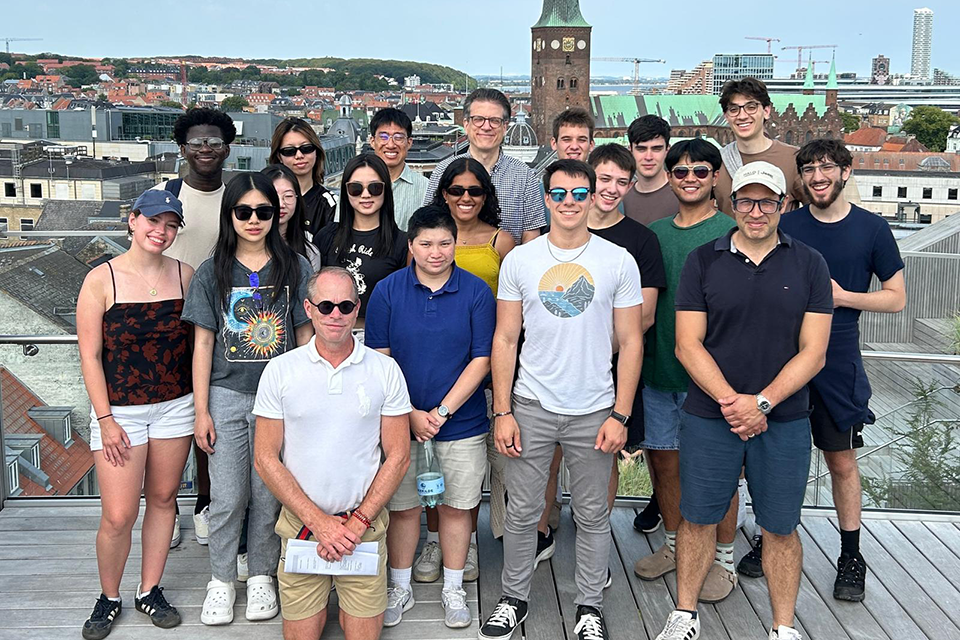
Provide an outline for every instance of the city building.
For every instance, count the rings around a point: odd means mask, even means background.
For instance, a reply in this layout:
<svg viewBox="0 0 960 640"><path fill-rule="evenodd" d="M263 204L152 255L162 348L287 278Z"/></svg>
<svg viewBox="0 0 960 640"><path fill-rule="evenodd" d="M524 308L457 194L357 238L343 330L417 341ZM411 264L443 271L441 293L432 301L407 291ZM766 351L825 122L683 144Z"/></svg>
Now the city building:
<svg viewBox="0 0 960 640"><path fill-rule="evenodd" d="M890 60L881 54L873 58L871 64L871 75L870 84L883 85L888 84L890 77Z"/></svg>
<svg viewBox="0 0 960 640"><path fill-rule="evenodd" d="M952 153L960 153L960 125L954 125L948 133L945 151Z"/></svg>
<svg viewBox="0 0 960 640"><path fill-rule="evenodd" d="M854 152L853 165L853 178L863 207L889 217L902 218L905 210L916 211L917 222L935 222L960 211L960 155L953 153L944 153L880 151L876 152Z"/></svg>
<svg viewBox="0 0 960 640"><path fill-rule="evenodd" d="M692 70L673 70L664 92L675 94L694 94L705 95L713 93L713 61L703 61Z"/></svg>
<svg viewBox="0 0 960 640"><path fill-rule="evenodd" d="M960 86L960 78L938 68L934 68L933 75L933 84L936 86Z"/></svg>
<svg viewBox="0 0 960 640"><path fill-rule="evenodd" d="M720 94L723 84L730 80L734 80L746 77L754 77L764 81L774 79L774 56L769 53L751 54L716 54L713 59L713 78L712 93L716 95Z"/></svg>
<svg viewBox="0 0 960 640"><path fill-rule="evenodd" d="M533 162L537 157L540 150L540 146L536 133L527 121L527 115L521 106L514 119L507 129L503 143L503 153L527 163Z"/></svg>
<svg viewBox="0 0 960 640"><path fill-rule="evenodd" d="M911 56L911 75L919 78L928 80L931 76L931 59L933 28L933 11L928 8L914 9L913 20L913 30Z"/></svg>

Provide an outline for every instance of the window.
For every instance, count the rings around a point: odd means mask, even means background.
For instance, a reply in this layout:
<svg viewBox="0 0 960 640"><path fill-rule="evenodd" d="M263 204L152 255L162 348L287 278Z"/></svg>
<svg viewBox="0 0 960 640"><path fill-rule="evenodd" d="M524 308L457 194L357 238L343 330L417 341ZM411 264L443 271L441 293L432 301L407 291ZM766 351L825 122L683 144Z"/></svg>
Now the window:
<svg viewBox="0 0 960 640"><path fill-rule="evenodd" d="M34 218L29 218L24 217L20 219L20 231L34 231Z"/></svg>
<svg viewBox="0 0 960 640"><path fill-rule="evenodd" d="M10 182L4 184L4 197L16 197L16 183L8 183Z"/></svg>
<svg viewBox="0 0 960 640"><path fill-rule="evenodd" d="M40 123L29 123L28 126L28 137L36 139L42 138L42 127Z"/></svg>
<svg viewBox="0 0 960 640"><path fill-rule="evenodd" d="M8 495L13 495L17 493L19 489L19 466L15 459L12 463L7 466L7 489Z"/></svg>
<svg viewBox="0 0 960 640"><path fill-rule="evenodd" d="M557 79L557 89L563 89L564 87L564 80L562 77Z"/></svg>
<svg viewBox="0 0 960 640"><path fill-rule="evenodd" d="M237 166L238 170L250 171L251 157L240 156L237 160Z"/></svg>
<svg viewBox="0 0 960 640"><path fill-rule="evenodd" d="M859 160L859 165L862 167L864 165L865 161L863 157L860 157Z"/></svg>
<svg viewBox="0 0 960 640"><path fill-rule="evenodd" d="M0 228L6 229L8 226L8 218L4 217L0 217Z"/></svg>
<svg viewBox="0 0 960 640"><path fill-rule="evenodd" d="M60 138L60 132L59 111L46 111L47 137L52 138Z"/></svg>
<svg viewBox="0 0 960 640"><path fill-rule="evenodd" d="M957 200L958 198L958 189L956 188L949 188L948 191L947 199L950 200Z"/></svg>
<svg viewBox="0 0 960 640"><path fill-rule="evenodd" d="M578 80L575 77L570 79L569 83L570 89L576 89L578 84Z"/></svg>
<svg viewBox="0 0 960 640"><path fill-rule="evenodd" d="M882 186L873 186L872 189L872 196L876 198L878 198L882 197Z"/></svg>
<svg viewBox="0 0 960 640"><path fill-rule="evenodd" d="M11 123L7 122L2 122L4 123L0 123L0 136L5 138L12 137L12 127Z"/></svg>
<svg viewBox="0 0 960 640"><path fill-rule="evenodd" d="M925 199L932 199L932 188L928 187L924 187L922 191L922 198Z"/></svg>
<svg viewBox="0 0 960 640"><path fill-rule="evenodd" d="M24 128L23 123L23 119L21 118L15 118L14 121L14 129L17 131L23 131Z"/></svg>
<svg viewBox="0 0 960 640"><path fill-rule="evenodd" d="M30 183L30 198L42 198L42 183Z"/></svg>
<svg viewBox="0 0 960 640"><path fill-rule="evenodd" d="M907 187L901 187L903 186L899 187L898 186L897 197L900 198L907 198Z"/></svg>
<svg viewBox="0 0 960 640"><path fill-rule="evenodd" d="M901 169L905 166L905 160L902 158L900 158L899 161L899 165Z"/></svg>

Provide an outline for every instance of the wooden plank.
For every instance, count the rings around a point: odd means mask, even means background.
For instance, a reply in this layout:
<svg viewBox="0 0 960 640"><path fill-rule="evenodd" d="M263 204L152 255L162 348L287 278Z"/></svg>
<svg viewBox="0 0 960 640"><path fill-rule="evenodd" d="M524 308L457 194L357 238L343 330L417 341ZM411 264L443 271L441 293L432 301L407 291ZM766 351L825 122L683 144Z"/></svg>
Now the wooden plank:
<svg viewBox="0 0 960 640"><path fill-rule="evenodd" d="M726 640L731 637L727 633L714 605L698 603L699 617L701 621L701 629L700 638L707 640ZM662 526L651 534L645 534L652 549L657 549L666 541ZM674 601L676 602L678 593L676 572L671 572L663 578Z"/></svg>
<svg viewBox="0 0 960 640"><path fill-rule="evenodd" d="M960 531L954 524L945 522L924 522L925 526L934 534L943 545L952 551L955 556L960 557Z"/></svg>
<svg viewBox="0 0 960 640"><path fill-rule="evenodd" d="M95 540L91 540L84 543L77 542L72 545L49 545L44 537L43 544L23 545L7 545L4 535L4 544L0 548L0 560L35 560L45 558L70 559L83 559L96 558ZM208 558L206 547L197 544L192 539L183 541L175 548L169 550L170 557ZM142 554L142 547L138 536L134 536L129 558L140 558Z"/></svg>
<svg viewBox="0 0 960 640"><path fill-rule="evenodd" d="M559 547L555 552L554 557L545 562L541 562L532 575L527 619L522 626L524 638L528 640L560 640L565 638L561 607L558 597L556 582L554 559L558 560L558 565L567 564L573 564L575 558L562 556Z"/></svg>
<svg viewBox="0 0 960 640"><path fill-rule="evenodd" d="M749 602L763 625L766 633L768 633L772 623L772 610L765 578L758 579L746 577L741 575L739 583ZM742 530L738 530L735 542L735 558L740 558L752 549ZM811 640L831 640L816 637L807 632L804 621L797 617L795 627L804 638Z"/></svg>
<svg viewBox="0 0 960 640"><path fill-rule="evenodd" d="M917 550L927 559L931 566L956 588L960 588L960 559L929 530L922 522L914 521L901 521L891 523L902 535L910 541Z"/></svg>
<svg viewBox="0 0 960 640"><path fill-rule="evenodd" d="M481 559L480 566L480 575L478 579L479 601L479 606L482 618L489 616L501 596L502 544L493 537L490 526L489 513L489 503L483 502L481 506L478 518L478 551Z"/></svg>

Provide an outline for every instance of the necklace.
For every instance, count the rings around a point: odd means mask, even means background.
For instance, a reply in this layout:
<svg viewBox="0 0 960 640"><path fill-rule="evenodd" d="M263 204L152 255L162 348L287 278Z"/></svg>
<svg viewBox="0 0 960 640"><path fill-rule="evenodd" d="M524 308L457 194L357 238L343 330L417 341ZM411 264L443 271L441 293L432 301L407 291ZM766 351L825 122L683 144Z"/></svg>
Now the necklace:
<svg viewBox="0 0 960 640"><path fill-rule="evenodd" d="M561 263L567 263L572 262L579 258L587 249L594 234L590 234L587 242L580 251L574 257L567 260L562 260L556 256L553 252L551 248L552 244L547 238L547 247L550 254L555 260Z"/></svg>
<svg viewBox="0 0 960 640"><path fill-rule="evenodd" d="M165 266L165 262L161 263L161 267L159 275L156 281L150 289L148 294L154 297L158 295L157 285L158 285L162 277ZM145 283L150 284L147 280L143 275L138 268L131 263L131 266L135 271L141 278Z"/></svg>

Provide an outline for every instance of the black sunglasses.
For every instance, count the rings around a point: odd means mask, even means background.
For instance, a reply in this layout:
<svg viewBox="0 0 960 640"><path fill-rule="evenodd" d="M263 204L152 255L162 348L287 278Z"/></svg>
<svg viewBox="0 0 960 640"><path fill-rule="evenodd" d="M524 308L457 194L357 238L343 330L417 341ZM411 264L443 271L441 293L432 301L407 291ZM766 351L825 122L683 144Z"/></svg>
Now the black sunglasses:
<svg viewBox="0 0 960 640"><path fill-rule="evenodd" d="M365 185L359 182L348 182L346 185L346 189L349 196L356 197L362 196L365 186L370 196L377 197L383 194L385 183L377 181Z"/></svg>
<svg viewBox="0 0 960 640"><path fill-rule="evenodd" d="M711 171L711 167L701 165L691 167L685 166L676 166L671 172L675 179L682 180L686 178L691 171L697 179L704 179L708 177Z"/></svg>
<svg viewBox="0 0 960 640"><path fill-rule="evenodd" d="M248 221L254 213L260 221L266 221L271 220L274 215L276 209L271 205L263 205L255 208L244 205L240 205L233 208L233 215L240 221Z"/></svg>
<svg viewBox="0 0 960 640"><path fill-rule="evenodd" d="M292 157L296 155L298 151L303 155L309 155L317 151L317 146L311 143L306 143L297 147L293 146L283 147L278 150L279 155L286 157Z"/></svg>
<svg viewBox="0 0 960 640"><path fill-rule="evenodd" d="M486 194L482 186L474 186L466 187L459 185L452 185L444 189L448 194L455 197L460 197L467 193L473 197L479 197Z"/></svg>
<svg viewBox="0 0 960 640"><path fill-rule="evenodd" d="M346 300L336 303L328 300L324 300L317 303L312 302L308 297L307 301L314 305L322 315L328 315L332 313L334 308L338 308L342 315L349 315L358 306L357 302Z"/></svg>

